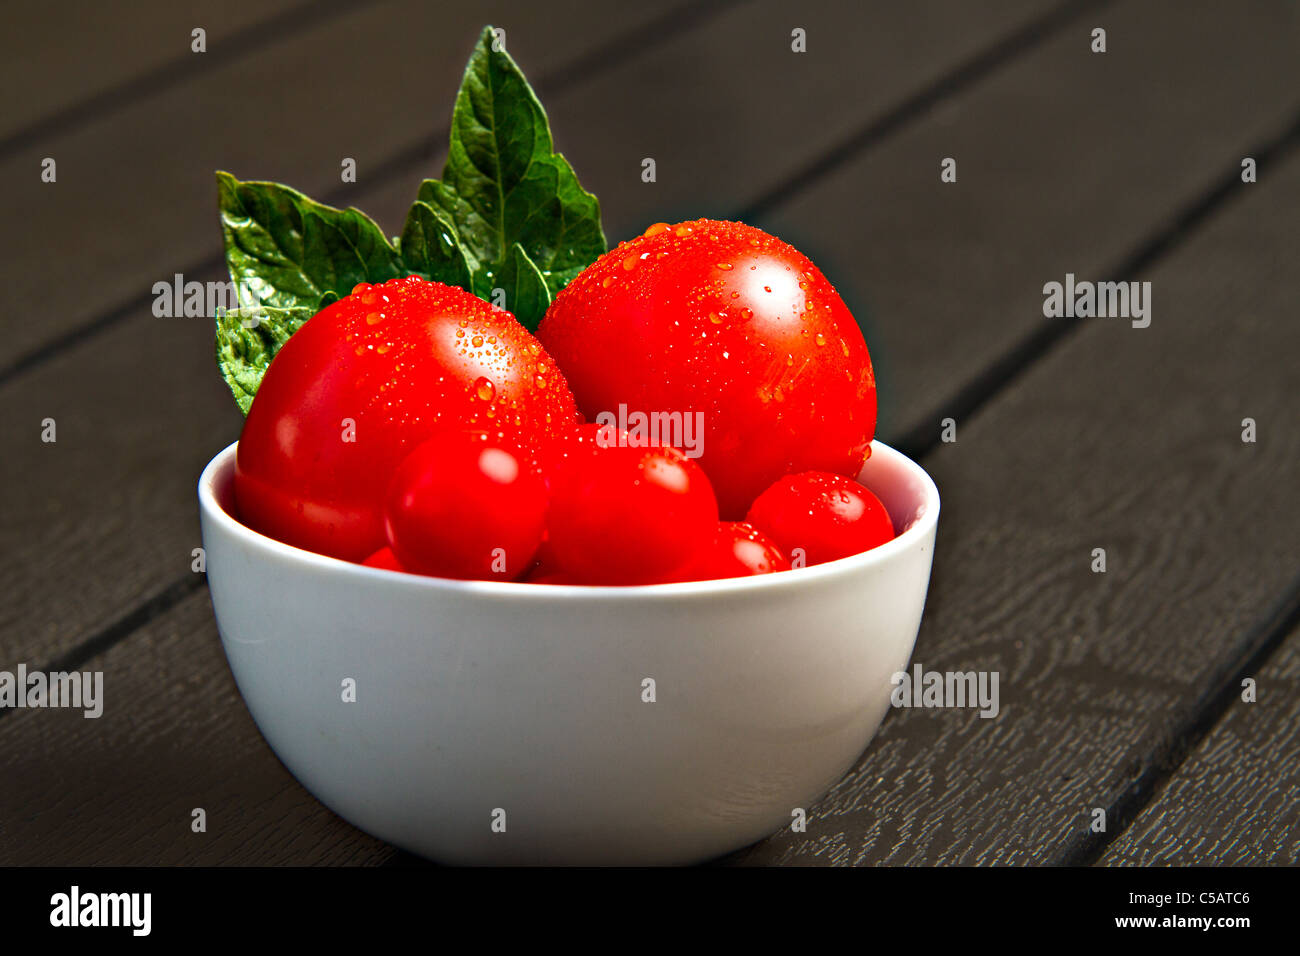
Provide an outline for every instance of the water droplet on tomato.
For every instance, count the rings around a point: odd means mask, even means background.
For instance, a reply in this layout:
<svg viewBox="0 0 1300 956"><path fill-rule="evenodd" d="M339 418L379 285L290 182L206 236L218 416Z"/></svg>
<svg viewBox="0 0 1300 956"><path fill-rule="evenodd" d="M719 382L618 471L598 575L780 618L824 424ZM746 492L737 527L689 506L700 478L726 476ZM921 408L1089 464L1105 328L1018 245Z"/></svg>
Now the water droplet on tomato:
<svg viewBox="0 0 1300 956"><path fill-rule="evenodd" d="M366 315L365 320L367 324L372 326L377 324L384 319L383 313L375 312L371 312Z"/></svg>
<svg viewBox="0 0 1300 956"><path fill-rule="evenodd" d="M820 347L826 345L827 340L823 334L819 332L815 336L814 340L816 345Z"/></svg>
<svg viewBox="0 0 1300 956"><path fill-rule="evenodd" d="M709 318L710 322L714 324L720 324L723 320L722 316L715 312L709 312Z"/></svg>
<svg viewBox="0 0 1300 956"><path fill-rule="evenodd" d="M475 390L477 395L481 400L490 402L495 396L495 388L493 383L487 377L478 377L475 382Z"/></svg>
<svg viewBox="0 0 1300 956"><path fill-rule="evenodd" d="M483 337L480 335L475 335L471 340L472 346L476 348L481 347L484 343Z"/></svg>
<svg viewBox="0 0 1300 956"><path fill-rule="evenodd" d="M602 287L607 288L611 285L615 278L611 275L612 276L606 276L602 281Z"/></svg>
<svg viewBox="0 0 1300 956"><path fill-rule="evenodd" d="M724 271L729 271L733 269L733 265L730 263L724 263L717 263L717 268Z"/></svg>
<svg viewBox="0 0 1300 956"><path fill-rule="evenodd" d="M622 263L624 269L630 271L637 265L638 259L636 255L630 255L625 258Z"/></svg>
<svg viewBox="0 0 1300 956"><path fill-rule="evenodd" d="M657 222L648 227L643 234L646 237L651 237L659 234L665 231L669 228L669 224L662 222Z"/></svg>
<svg viewBox="0 0 1300 956"><path fill-rule="evenodd" d="M690 234L693 230L691 226L681 225L675 231L675 235L678 237L684 237Z"/></svg>

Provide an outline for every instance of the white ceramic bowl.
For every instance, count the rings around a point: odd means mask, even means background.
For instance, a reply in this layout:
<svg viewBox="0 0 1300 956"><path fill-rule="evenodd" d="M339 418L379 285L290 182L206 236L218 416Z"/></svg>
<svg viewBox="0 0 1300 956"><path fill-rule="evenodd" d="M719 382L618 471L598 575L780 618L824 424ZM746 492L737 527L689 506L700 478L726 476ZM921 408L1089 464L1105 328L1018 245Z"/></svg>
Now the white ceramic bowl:
<svg viewBox="0 0 1300 956"><path fill-rule="evenodd" d="M437 861L464 864L663 864L701 861L744 846L788 825L797 807L807 809L856 762L889 708L890 676L906 667L918 630L928 584L939 506L936 487L920 466L878 441L860 479L881 498L901 532L895 540L861 555L794 571L758 577L625 588L574 587L443 580L363 567L288 546L246 528L230 515L235 444L225 449L206 467L198 487L208 580L227 659L248 707L270 746L299 781L333 811L376 837ZM355 680L355 702L344 701L345 680Z"/></svg>

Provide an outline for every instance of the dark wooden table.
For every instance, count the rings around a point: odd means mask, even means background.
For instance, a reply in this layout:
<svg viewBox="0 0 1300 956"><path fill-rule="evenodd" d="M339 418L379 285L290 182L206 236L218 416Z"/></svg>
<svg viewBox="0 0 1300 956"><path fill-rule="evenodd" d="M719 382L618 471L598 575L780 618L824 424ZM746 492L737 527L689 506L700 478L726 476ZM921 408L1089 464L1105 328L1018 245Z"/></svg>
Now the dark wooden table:
<svg viewBox="0 0 1300 956"><path fill-rule="evenodd" d="M1300 15L1292 3L1138 2L688 3L466 3L143 0L117 6L80 0L9 10L0 69L8 95L0 127L2 502L0 669L103 670L106 702L98 721L67 710L0 710L0 864L388 864L412 860L330 814L285 771L254 728L222 655L203 577L190 571L199 536L194 482L208 458L238 436L241 419L214 368L208 321L153 316L151 286L161 279L223 279L212 170L286 181L333 203L362 206L394 233L419 180L440 170L450 103L471 44L484 22L500 24L551 113L557 143L601 201L610 240L626 239L657 219L739 217L792 241L821 265L863 322L883 389L880 437L922 460L945 496L930 598L913 660L932 670L998 670L1003 704L996 720L957 710L893 711L855 768L810 814L807 833L782 832L726 861L739 864L1300 863L1300 402L1300 262ZM1044 318L1043 285L1065 278L1150 281L1152 321ZM340 183L341 158L357 159L358 182ZM190 52L193 28L207 30L207 53ZM642 158L656 158L657 182L640 181ZM207 810L208 832L192 833L190 811ZM943 158L957 159L957 182L940 181ZM807 30L807 53L791 52L793 28ZM57 182L40 181L44 158L57 161ZM1241 181L1245 157L1257 161L1258 182ZM57 443L40 440L44 419L57 421ZM1107 572L1092 572L1093 549L1106 549ZM1096 27L1106 29L1107 52L1091 51ZM1091 831L1095 807L1107 811L1106 831ZM1242 441L1244 418L1256 422L1257 441Z"/></svg>

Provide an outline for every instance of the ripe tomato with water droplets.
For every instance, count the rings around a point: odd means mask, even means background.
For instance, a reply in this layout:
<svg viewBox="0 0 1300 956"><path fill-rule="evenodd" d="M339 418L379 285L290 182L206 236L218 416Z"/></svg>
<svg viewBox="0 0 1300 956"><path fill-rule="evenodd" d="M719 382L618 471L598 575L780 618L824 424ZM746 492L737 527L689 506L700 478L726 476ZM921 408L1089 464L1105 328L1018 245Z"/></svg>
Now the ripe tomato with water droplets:
<svg viewBox="0 0 1300 956"><path fill-rule="evenodd" d="M765 534L746 522L719 522L714 542L702 552L682 576L680 580L711 580L767 574L790 569L790 563L777 545Z"/></svg>
<svg viewBox="0 0 1300 956"><path fill-rule="evenodd" d="M711 542L718 519L717 504L707 476L693 461L674 448L640 447L629 443L625 434L588 425L571 439L573 447L557 469L552 483L548 526L547 557L571 583L631 585L669 582Z"/></svg>
<svg viewBox="0 0 1300 956"><path fill-rule="evenodd" d="M480 431L447 431L419 445L400 464L390 486L385 509L385 527L389 544L401 566L419 573L452 578L512 581L530 570L543 538L548 495L542 479L528 468L526 458L518 448Z"/></svg>
<svg viewBox="0 0 1300 956"><path fill-rule="evenodd" d="M745 520L772 538L792 561L801 553L808 566L864 552L893 539L895 532L889 514L881 501L866 487L842 475L820 472L806 472L781 478L759 496L750 509Z"/></svg>
<svg viewBox="0 0 1300 956"><path fill-rule="evenodd" d="M245 422L238 449L234 487L238 514L247 525L276 539L315 552L359 562L385 545L383 513L385 491L398 465L413 448L446 428L476 428L536 451L571 430L578 416L567 382L537 341L509 314L460 289L410 276L379 285L363 284L310 319L286 341L267 369Z"/></svg>
<svg viewBox="0 0 1300 956"><path fill-rule="evenodd" d="M659 223L600 258L560 292L539 327L538 336L564 372L587 419L625 407L671 423L673 415L703 414L702 467L710 478L724 518L740 518L756 496L782 474L818 469L856 478L868 453L876 422L876 388L871 362L861 331L840 296L808 257L779 239L742 223L699 220L672 225Z"/></svg>

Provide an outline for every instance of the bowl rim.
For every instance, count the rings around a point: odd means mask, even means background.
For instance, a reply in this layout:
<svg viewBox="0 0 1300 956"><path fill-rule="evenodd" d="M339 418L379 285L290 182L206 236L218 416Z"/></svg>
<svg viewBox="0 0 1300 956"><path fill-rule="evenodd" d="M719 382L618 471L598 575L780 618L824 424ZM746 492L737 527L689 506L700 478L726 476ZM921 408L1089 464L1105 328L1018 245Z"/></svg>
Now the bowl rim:
<svg viewBox="0 0 1300 956"><path fill-rule="evenodd" d="M871 442L872 456L882 455L917 479L923 496L916 516L908 528L888 542L858 554L786 572L709 580L621 586L562 584L537 585L533 583L450 579L371 567L312 552L271 538L245 525L219 503L216 490L218 483L231 480L239 441L233 442L221 451L206 465L197 484L201 515L252 548L321 572L385 582L409 588L466 595L491 595L501 598L553 598L561 600L629 600L743 593L806 586L817 581L851 575L885 563L911 549L935 531L941 502L936 484L923 467L899 451L877 440Z"/></svg>

